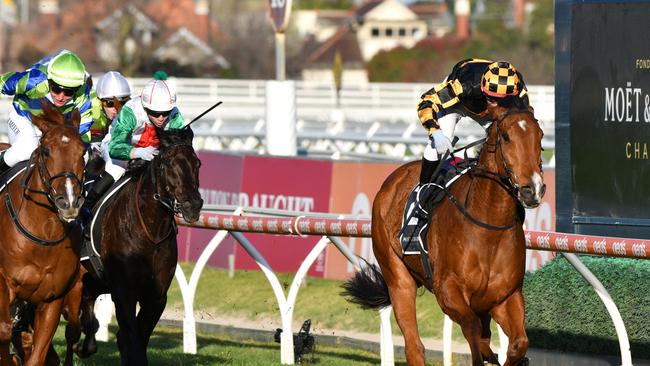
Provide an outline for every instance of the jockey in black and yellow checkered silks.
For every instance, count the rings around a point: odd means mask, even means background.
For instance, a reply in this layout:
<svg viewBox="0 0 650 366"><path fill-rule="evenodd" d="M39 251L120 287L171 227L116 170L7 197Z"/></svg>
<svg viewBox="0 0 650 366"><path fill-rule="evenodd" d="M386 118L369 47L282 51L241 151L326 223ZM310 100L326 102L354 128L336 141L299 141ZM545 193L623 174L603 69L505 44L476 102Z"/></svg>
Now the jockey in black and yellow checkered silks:
<svg viewBox="0 0 650 366"><path fill-rule="evenodd" d="M429 183L441 156L447 151L452 149L452 141L456 124L463 117L469 117L482 125L491 122L488 118L488 102L494 102L507 108L525 109L529 107L528 94L522 76L510 63L501 61L497 62L479 59L467 59L456 64L444 82L434 87L422 95L417 107L418 115L423 127L427 130L430 140L423 155L420 184Z"/></svg>

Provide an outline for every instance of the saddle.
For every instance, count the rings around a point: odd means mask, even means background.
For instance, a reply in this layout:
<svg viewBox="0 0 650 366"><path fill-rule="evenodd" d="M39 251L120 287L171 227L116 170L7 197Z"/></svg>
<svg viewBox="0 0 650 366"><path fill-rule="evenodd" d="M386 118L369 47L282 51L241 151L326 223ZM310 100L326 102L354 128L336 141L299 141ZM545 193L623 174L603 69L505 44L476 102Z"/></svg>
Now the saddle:
<svg viewBox="0 0 650 366"><path fill-rule="evenodd" d="M461 176L465 174L477 164L478 159L470 158L462 159L457 157L453 157L444 161L437 176L433 177L432 182L424 185L417 184L408 195L403 214L402 227L400 231L399 239L402 246L404 256L409 255L415 255L428 254L426 240L431 213L446 195L448 188Z"/></svg>
<svg viewBox="0 0 650 366"><path fill-rule="evenodd" d="M28 167L29 161L26 160L18 163L5 172L0 175L0 191L4 190L6 186L18 176L22 172Z"/></svg>
<svg viewBox="0 0 650 366"><path fill-rule="evenodd" d="M104 268L100 253L101 253L101 229L106 209L113 200L116 195L133 176L127 173L114 184L99 201L99 203L93 210L92 216L87 228L84 228L84 238L80 253L80 262L89 261L86 265L87 269L97 278L104 281Z"/></svg>

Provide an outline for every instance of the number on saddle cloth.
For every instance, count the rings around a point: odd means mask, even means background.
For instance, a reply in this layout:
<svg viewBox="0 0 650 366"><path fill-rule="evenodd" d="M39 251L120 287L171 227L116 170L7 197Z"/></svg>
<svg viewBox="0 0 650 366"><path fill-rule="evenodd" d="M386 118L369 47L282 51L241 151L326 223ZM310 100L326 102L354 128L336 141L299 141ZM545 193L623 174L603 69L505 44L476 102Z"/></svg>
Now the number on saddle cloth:
<svg viewBox="0 0 650 366"><path fill-rule="evenodd" d="M459 177L464 174L472 167L476 165L477 159L462 159L458 157L452 157L444 162L437 176L433 178L431 183L422 186L416 185L409 194L406 202L403 214L402 227L399 238L401 243L404 255L411 255L427 253L426 247L426 239L430 216L435 207L446 195L443 187L448 188Z"/></svg>

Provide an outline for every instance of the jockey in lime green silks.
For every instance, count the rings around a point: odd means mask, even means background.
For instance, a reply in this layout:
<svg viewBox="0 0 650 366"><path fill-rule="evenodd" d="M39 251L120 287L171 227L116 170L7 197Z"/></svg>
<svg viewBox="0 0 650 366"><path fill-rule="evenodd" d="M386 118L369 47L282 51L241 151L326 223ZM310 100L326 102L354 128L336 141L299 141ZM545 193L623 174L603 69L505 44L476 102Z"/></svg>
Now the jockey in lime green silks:
<svg viewBox="0 0 650 366"><path fill-rule="evenodd" d="M39 61L23 72L12 72L0 75L0 93L7 95L13 95L13 109L10 113L8 125L8 139L12 146L0 155L0 173L4 172L20 161L27 160L38 145L41 134L40 130L31 123L31 114L38 115L42 114L41 100L48 101L67 117L76 107L81 114L81 121L79 132L82 136L89 130L92 123L90 95L91 84L84 65L77 55L67 50L62 50Z"/></svg>

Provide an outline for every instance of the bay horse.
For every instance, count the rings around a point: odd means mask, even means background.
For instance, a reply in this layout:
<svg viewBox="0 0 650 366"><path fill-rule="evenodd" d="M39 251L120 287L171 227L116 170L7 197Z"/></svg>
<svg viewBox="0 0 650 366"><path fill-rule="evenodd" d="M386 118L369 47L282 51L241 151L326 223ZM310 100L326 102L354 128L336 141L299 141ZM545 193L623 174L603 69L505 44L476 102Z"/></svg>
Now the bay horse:
<svg viewBox="0 0 650 366"><path fill-rule="evenodd" d="M473 366L482 366L484 361L498 364L497 358L490 348L490 322L493 317L509 338L506 365L525 365L528 342L524 324L524 303L522 288L525 269L525 238L521 220L517 214L518 201L526 208L538 207L545 191L541 161L541 142L543 133L531 109L511 110L493 105L488 115L492 123L487 130L487 136L476 166L447 189L447 197L437 204L431 215L427 241L428 261L433 269L432 282L427 281L420 256L416 255L404 256L398 236L402 223L402 214L408 194L418 181L420 163L416 161L398 167L384 182L374 200L372 214L372 232L373 250L381 272L374 266L368 266L344 284L344 294L350 296L349 300L367 308L381 308L392 304L397 323L404 337L406 358L409 365L424 365L424 348L417 329L415 301L417 289L421 286L434 293L443 312L460 325L471 350Z"/></svg>
<svg viewBox="0 0 650 366"><path fill-rule="evenodd" d="M24 365L43 365L59 320L64 296L75 281L79 267L79 240L81 234L78 226L74 224L83 201L82 191L84 164L84 147L78 132L81 115L75 109L67 120L49 101L42 101L43 115L32 115L32 122L42 133L38 147L33 152L26 168L11 181L2 192L4 208L0 210L0 362L4 366L13 364L9 348L12 337L12 321L10 309L14 303L25 301L34 307L33 343L29 357L24 361Z"/></svg>
<svg viewBox="0 0 650 366"><path fill-rule="evenodd" d="M150 337L166 305L168 289L173 279L177 263L177 248L175 215L180 213L186 222L198 221L203 202L199 190L199 170L201 163L192 146L193 132L188 126L182 129L168 130L157 129L160 153L150 162L130 171L131 179L108 201L100 225L101 256L104 267L104 278L100 279L87 273L82 278L82 289L70 293L67 300L73 310L66 315L80 319L86 338L82 344L71 346L81 338L79 330L66 330L68 349L66 364L71 358L70 351L74 348L81 357L91 355L96 349L94 335L97 325L93 312L94 301L99 294L110 293L114 304L119 329L117 339L122 365L148 365L146 351ZM136 315L136 304L140 309Z"/></svg>

